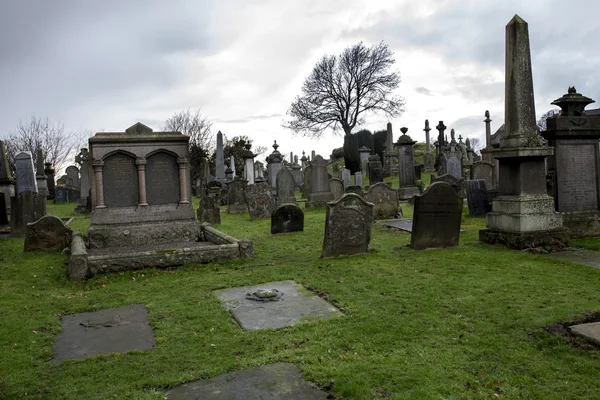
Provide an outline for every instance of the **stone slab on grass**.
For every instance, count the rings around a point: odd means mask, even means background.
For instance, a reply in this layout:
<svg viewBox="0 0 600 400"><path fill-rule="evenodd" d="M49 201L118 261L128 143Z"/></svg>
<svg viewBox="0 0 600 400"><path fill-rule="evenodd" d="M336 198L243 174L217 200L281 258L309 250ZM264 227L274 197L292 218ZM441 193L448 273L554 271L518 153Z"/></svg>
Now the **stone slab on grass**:
<svg viewBox="0 0 600 400"><path fill-rule="evenodd" d="M402 230L408 232L412 232L412 219L392 219L388 220L384 220L380 222L386 226L391 227Z"/></svg>
<svg viewBox="0 0 600 400"><path fill-rule="evenodd" d="M131 305L122 307L64 316L62 320L62 331L55 340L53 351L54 356L49 362L56 363L72 359L81 359L97 355L115 353L123 353L135 350L143 351L152 349L155 345L153 332L151 327L148 323L147 312L143 305Z"/></svg>
<svg viewBox="0 0 600 400"><path fill-rule="evenodd" d="M212 400L252 400L273 399L306 400L321 400L327 399L327 393L320 390L310 383L302 379L301 372L296 366L286 363L274 363L247 370L223 374L210 379L193 382L178 387L167 393L167 399L174 400L197 400L201 399Z"/></svg>
<svg viewBox="0 0 600 400"><path fill-rule="evenodd" d="M589 323L577 325L569 326L570 332L576 335L584 338L599 345L600 345L600 322L595 322L593 323Z"/></svg>
<svg viewBox="0 0 600 400"><path fill-rule="evenodd" d="M551 253L547 255L552 258L565 259L569 261L574 262L580 263L594 268L600 268L600 252L595 251L591 250L579 249L572 249L570 250Z"/></svg>
<svg viewBox="0 0 600 400"><path fill-rule="evenodd" d="M292 326L301 320L313 318L318 319L327 319L343 315L336 307L308 291L300 285L292 281L278 281L251 287L243 287L220 290L216 292L224 307L229 310L240 325L244 330L277 329ZM284 294L276 301L259 301L247 298L247 294L266 289L270 290L274 289Z"/></svg>

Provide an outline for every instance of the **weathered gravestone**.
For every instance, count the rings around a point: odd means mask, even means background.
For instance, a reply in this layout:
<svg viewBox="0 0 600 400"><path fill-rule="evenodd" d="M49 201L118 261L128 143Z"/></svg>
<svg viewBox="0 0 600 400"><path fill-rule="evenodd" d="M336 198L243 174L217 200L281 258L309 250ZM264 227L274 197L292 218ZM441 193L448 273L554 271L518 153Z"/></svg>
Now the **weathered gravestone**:
<svg viewBox="0 0 600 400"><path fill-rule="evenodd" d="M402 134L399 138L396 144L398 148L399 187L398 190L398 196L400 200L407 200L411 198L415 195L420 194L416 184L415 170L414 163L414 151L413 147L416 142L411 139L407 134L408 129L404 126L401 130Z"/></svg>
<svg viewBox="0 0 600 400"><path fill-rule="evenodd" d="M288 167L282 167L277 173L276 184L277 200L277 204L296 203L295 192L295 186L296 186L294 177L291 171Z"/></svg>
<svg viewBox="0 0 600 400"><path fill-rule="evenodd" d="M354 185L351 185L346 188L346 193L353 193L358 195L362 197L364 196L364 193L362 187Z"/></svg>
<svg viewBox="0 0 600 400"><path fill-rule="evenodd" d="M54 216L47 215L34 222L27 224L27 230L24 245L24 252L40 250L61 250L70 246L72 237L72 230L64 224L62 220Z"/></svg>
<svg viewBox="0 0 600 400"><path fill-rule="evenodd" d="M373 204L366 201L360 196L352 193L343 196L340 200L327 203L324 241L321 257L329 257L343 255L349 255L363 253L367 253L371 237L371 233L373 218Z"/></svg>
<svg viewBox="0 0 600 400"><path fill-rule="evenodd" d="M420 250L430 248L451 247L458 246L462 213L462 207L463 199L456 194L456 192L452 186L444 182L435 182L427 188L423 194L415 196L413 218L413 223L411 239L411 249Z"/></svg>
<svg viewBox="0 0 600 400"><path fill-rule="evenodd" d="M43 153L39 147L36 151L36 183L38 188L38 192L43 195L47 197L49 193L48 188L47 181L47 177L45 174L44 162Z"/></svg>
<svg viewBox="0 0 600 400"><path fill-rule="evenodd" d="M345 188L346 188L351 185L351 174L349 169L344 168L341 172L341 180L343 181L344 187Z"/></svg>
<svg viewBox="0 0 600 400"><path fill-rule="evenodd" d="M475 180L484 179L487 189L493 189L496 187L495 180L495 168L493 164L488 162L482 161L475 161L471 167L470 175L470 179Z"/></svg>
<svg viewBox="0 0 600 400"><path fill-rule="evenodd" d="M92 211L88 207L89 200L92 178L92 164L91 156L87 148L82 148L80 152L76 157L75 160L80 166L80 195L78 201L78 205L76 209L76 213L88 213ZM178 177L173 175L172 171L169 175L165 176L165 180L173 179L177 182ZM156 157L151 157L152 162L156 162ZM155 170L150 166L149 171Z"/></svg>
<svg viewBox="0 0 600 400"><path fill-rule="evenodd" d="M445 174L437 177L432 175L430 183L439 182L444 182L450 184L456 192L458 196L463 197L465 196L465 186L464 179L458 179L453 176L449 174Z"/></svg>
<svg viewBox="0 0 600 400"><path fill-rule="evenodd" d="M79 170L80 169L75 166L70 166L66 168L65 172L67 176L71 179L72 183L72 185L76 187L80 187L80 179Z"/></svg>
<svg viewBox="0 0 600 400"><path fill-rule="evenodd" d="M374 218L393 218L398 216L399 212L398 195L396 190L391 188L388 184L381 182L370 186L365 196L365 200L374 204Z"/></svg>
<svg viewBox="0 0 600 400"><path fill-rule="evenodd" d="M449 155L447 158L446 165L447 173L454 177L458 179L461 179L462 175L462 166L461 159L459 156L453 155Z"/></svg>
<svg viewBox="0 0 600 400"><path fill-rule="evenodd" d="M8 216L7 211L5 194L1 192L0 193L0 226L3 225L7 225L8 223Z"/></svg>
<svg viewBox="0 0 600 400"><path fill-rule="evenodd" d="M248 210L245 193L247 189L247 181L238 179L227 184L228 205L227 210L227 214L237 214L246 213Z"/></svg>
<svg viewBox="0 0 600 400"><path fill-rule="evenodd" d="M29 191L38 193L37 184L34 168L32 155L30 151L21 151L15 155L15 166L17 178L17 193Z"/></svg>
<svg viewBox="0 0 600 400"><path fill-rule="evenodd" d="M11 199L11 218L10 223L12 236L21 236L25 234L27 230L27 223L34 222L46 215L46 196L33 191L27 191L19 193Z"/></svg>
<svg viewBox="0 0 600 400"><path fill-rule="evenodd" d="M201 198L198 210L197 211L197 217L200 222L206 222L213 225L221 223L220 214L219 201L218 196L214 195L206 195Z"/></svg>
<svg viewBox="0 0 600 400"><path fill-rule="evenodd" d="M304 223L304 214L301 208L294 204L282 204L271 214L271 233L274 234L295 232L299 232L303 231Z"/></svg>
<svg viewBox="0 0 600 400"><path fill-rule="evenodd" d="M318 154L312 162L312 168L310 182L310 191L307 202L305 203L305 207L322 207L329 201L333 200L333 195L330 190L329 183L329 178L327 170L327 162Z"/></svg>
<svg viewBox="0 0 600 400"><path fill-rule="evenodd" d="M362 174L361 172L356 172L355 175L355 186L358 186L362 188L363 185Z"/></svg>
<svg viewBox="0 0 600 400"><path fill-rule="evenodd" d="M310 187L313 167L309 164L303 171L303 176L302 197L307 199L310 192Z"/></svg>
<svg viewBox="0 0 600 400"><path fill-rule="evenodd" d="M338 200L345 194L343 181L337 178L331 178L329 182L330 186L330 190L334 196L334 200Z"/></svg>
<svg viewBox="0 0 600 400"><path fill-rule="evenodd" d="M251 219L262 218L269 218L276 206L276 202L272 194L272 189L268 182L261 182L246 187L245 194L247 206Z"/></svg>
<svg viewBox="0 0 600 400"><path fill-rule="evenodd" d="M10 214L10 198L15 196L15 184L10 167L8 158L6 154L4 143L0 139L0 193L4 193L6 204L5 214Z"/></svg>
<svg viewBox="0 0 600 400"><path fill-rule="evenodd" d="M383 182L383 168L380 159L379 155L373 155L369 157L368 169L369 179L370 184L372 185L376 183Z"/></svg>
<svg viewBox="0 0 600 400"><path fill-rule="evenodd" d="M52 201L55 197L55 171L51 163L45 163L45 172L47 183L48 190L48 194L47 198Z"/></svg>
<svg viewBox="0 0 600 400"><path fill-rule="evenodd" d="M466 190L469 213L472 218L477 218L484 217L487 213L491 212L491 206L488 200L488 196L486 186L486 182L483 180L468 180L466 183Z"/></svg>

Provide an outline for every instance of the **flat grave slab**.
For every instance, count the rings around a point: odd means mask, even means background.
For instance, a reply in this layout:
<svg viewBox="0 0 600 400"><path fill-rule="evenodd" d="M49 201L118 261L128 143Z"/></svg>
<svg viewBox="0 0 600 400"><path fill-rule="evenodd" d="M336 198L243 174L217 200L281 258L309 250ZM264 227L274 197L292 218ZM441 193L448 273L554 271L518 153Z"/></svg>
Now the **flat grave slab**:
<svg viewBox="0 0 600 400"><path fill-rule="evenodd" d="M155 345L152 327L148 324L147 311L143 305L131 305L122 307L64 316L62 320L62 331L56 338L53 349L53 357L49 363L57 363L72 359L81 359L97 355L113 353L122 353L134 350L151 350Z"/></svg>
<svg viewBox="0 0 600 400"><path fill-rule="evenodd" d="M593 323L589 323L577 325L569 326L570 332L576 335L584 338L599 345L600 345L600 322L595 322Z"/></svg>
<svg viewBox="0 0 600 400"><path fill-rule="evenodd" d="M391 227L405 231L411 233L412 231L412 219L392 219L388 220L383 220L379 222L386 226Z"/></svg>
<svg viewBox="0 0 600 400"><path fill-rule="evenodd" d="M559 259L565 259L569 261L580 263L594 268L600 268L600 253L592 250L578 249L571 249L565 251L555 252L548 254L548 257Z"/></svg>
<svg viewBox="0 0 600 400"><path fill-rule="evenodd" d="M302 320L310 318L321 319L327 319L344 315L336 307L308 291L300 285L292 281L283 281L266 283L258 286L233 288L215 291L225 308L229 310L240 325L244 330L277 329L291 326ZM262 291L271 291L277 294L278 299L257 299L257 295L251 295Z"/></svg>
<svg viewBox="0 0 600 400"><path fill-rule="evenodd" d="M247 370L223 374L210 379L193 382L183 385L168 392L166 398L172 400L198 400L202 399L219 400L252 400L275 399L308 400L320 400L327 399L327 393L320 390L310 383L302 379L301 372L296 366L286 363L274 363Z"/></svg>

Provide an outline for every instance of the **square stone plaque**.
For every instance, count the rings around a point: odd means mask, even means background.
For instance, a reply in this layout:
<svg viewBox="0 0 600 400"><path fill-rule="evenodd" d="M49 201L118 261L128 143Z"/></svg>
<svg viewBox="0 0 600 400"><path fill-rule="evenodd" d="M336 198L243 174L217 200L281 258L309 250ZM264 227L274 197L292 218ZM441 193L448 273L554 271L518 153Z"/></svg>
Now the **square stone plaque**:
<svg viewBox="0 0 600 400"><path fill-rule="evenodd" d="M326 400L328 395L303 379L301 371L292 364L284 363L274 363L246 370L223 374L207 380L202 380L185 384L168 392L166 398L170 400L195 400L199 399L228 400L252 400L275 399L306 400Z"/></svg>
<svg viewBox="0 0 600 400"><path fill-rule="evenodd" d="M229 310L240 325L244 330L278 329L294 325L301 320L309 318L322 319L327 319L343 315L336 307L308 291L300 285L292 281L273 282L251 287L243 287L220 290L216 292L224 307ZM260 297L251 294L266 290L278 293L278 299L260 301Z"/></svg>
<svg viewBox="0 0 600 400"><path fill-rule="evenodd" d="M53 351L54 356L49 362L56 363L72 359L81 359L96 355L114 353L122 353L134 350L151 350L155 345L152 327L148 324L147 311L143 305L131 305L122 307L64 316L62 320L62 331L55 340Z"/></svg>

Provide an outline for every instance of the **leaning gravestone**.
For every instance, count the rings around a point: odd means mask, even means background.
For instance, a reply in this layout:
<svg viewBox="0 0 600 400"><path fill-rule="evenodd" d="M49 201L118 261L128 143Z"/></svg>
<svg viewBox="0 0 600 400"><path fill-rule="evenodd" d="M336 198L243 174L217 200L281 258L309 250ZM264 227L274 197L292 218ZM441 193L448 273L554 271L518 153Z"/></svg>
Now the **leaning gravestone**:
<svg viewBox="0 0 600 400"><path fill-rule="evenodd" d="M282 167L277 173L276 182L277 204L296 203L295 193L295 189L296 185L295 179L291 171L288 167Z"/></svg>
<svg viewBox="0 0 600 400"><path fill-rule="evenodd" d="M380 182L370 186L365 196L365 200L374 204L374 218L395 218L399 213L399 203L397 191L391 188L387 183Z"/></svg>
<svg viewBox="0 0 600 400"><path fill-rule="evenodd" d="M481 180L470 180L466 181L466 189L467 199L470 217L475 218L485 217L486 214L492 211L488 199L485 180L479 179Z"/></svg>
<svg viewBox="0 0 600 400"><path fill-rule="evenodd" d="M30 151L21 151L15 155L15 166L17 178L17 193L29 191L38 193L36 178L34 168L32 155Z"/></svg>
<svg viewBox="0 0 600 400"><path fill-rule="evenodd" d="M413 215L413 225L411 239L411 249L420 250L430 248L451 247L458 246L462 213L462 207L463 199L457 195L452 186L444 182L435 182L427 188L423 194L415 196L414 210Z"/></svg>
<svg viewBox="0 0 600 400"><path fill-rule="evenodd" d="M330 190L334 196L334 200L336 201L340 199L344 194L344 192L345 194L343 181L337 178L331 178L329 182L330 186Z"/></svg>
<svg viewBox="0 0 600 400"><path fill-rule="evenodd" d="M278 207L271 216L271 234L275 234L297 232L302 232L304 225L304 214L301 208L294 204L285 204Z"/></svg>
<svg viewBox="0 0 600 400"><path fill-rule="evenodd" d="M46 196L32 191L20 192L15 197L11 199L11 218L10 222L11 228L11 236L21 236L25 234L27 230L27 223L34 222L46 215Z"/></svg>
<svg viewBox="0 0 600 400"><path fill-rule="evenodd" d="M245 193L247 189L247 181L238 179L227 184L228 205L227 212L229 214L239 214L247 212L248 210L246 202Z"/></svg>
<svg viewBox="0 0 600 400"><path fill-rule="evenodd" d="M276 203L272 193L272 189L268 182L257 183L247 186L245 192L247 208L251 219L262 218L268 218L276 207Z"/></svg>
<svg viewBox="0 0 600 400"><path fill-rule="evenodd" d="M70 246L72 237L72 230L64 224L62 220L54 216L47 215L34 222L27 224L27 231L24 244L24 252L43 250L62 250Z"/></svg>
<svg viewBox="0 0 600 400"><path fill-rule="evenodd" d="M212 225L221 224L220 214L220 210L218 201L218 197L213 195L204 195L200 201L199 207L197 211L197 216L198 220L202 223L206 222Z"/></svg>
<svg viewBox="0 0 600 400"><path fill-rule="evenodd" d="M327 203L324 241L321 257L329 257L343 255L349 255L363 253L367 253L371 237L371 231L373 219L373 204L366 201L360 196L356 194L351 193L343 196L340 200Z"/></svg>

